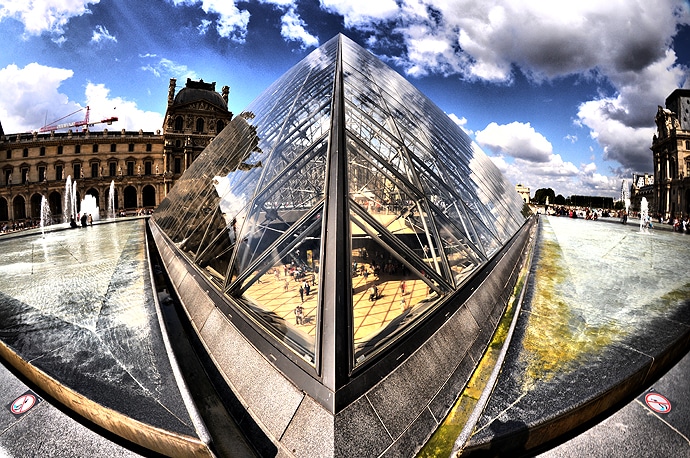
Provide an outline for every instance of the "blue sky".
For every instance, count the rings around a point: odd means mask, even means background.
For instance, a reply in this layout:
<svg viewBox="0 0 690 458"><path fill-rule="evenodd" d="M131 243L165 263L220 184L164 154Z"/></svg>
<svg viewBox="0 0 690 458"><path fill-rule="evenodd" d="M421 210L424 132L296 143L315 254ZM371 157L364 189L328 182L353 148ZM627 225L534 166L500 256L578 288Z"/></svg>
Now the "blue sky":
<svg viewBox="0 0 690 458"><path fill-rule="evenodd" d="M0 121L6 133L31 131L88 105L93 120L117 115L120 120L109 129L156 131L163 125L169 78L177 78L179 90L188 77L230 86L230 110L238 114L278 76L340 31L367 48L407 78L468 132L513 183L536 189L548 186L564 196L579 194L619 197L622 180L631 178L631 173L652 171L651 147L656 109L675 88L690 87L690 7L687 0L582 0L575 2L488 0L240 0L0 0ZM81 113L68 120L79 120Z"/></svg>

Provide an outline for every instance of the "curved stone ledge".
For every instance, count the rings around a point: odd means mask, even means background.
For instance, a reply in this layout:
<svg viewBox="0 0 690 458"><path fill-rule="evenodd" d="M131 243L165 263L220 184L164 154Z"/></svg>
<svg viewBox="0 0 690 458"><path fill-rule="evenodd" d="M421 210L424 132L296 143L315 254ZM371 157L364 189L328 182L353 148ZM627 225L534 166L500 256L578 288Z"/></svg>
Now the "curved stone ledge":
<svg viewBox="0 0 690 458"><path fill-rule="evenodd" d="M206 444L197 438L175 433L143 423L114 410L103 406L67 387L23 359L0 340L0 356L24 376L46 393L61 403L70 410L99 426L127 440L153 451L169 456L210 457L214 456Z"/></svg>

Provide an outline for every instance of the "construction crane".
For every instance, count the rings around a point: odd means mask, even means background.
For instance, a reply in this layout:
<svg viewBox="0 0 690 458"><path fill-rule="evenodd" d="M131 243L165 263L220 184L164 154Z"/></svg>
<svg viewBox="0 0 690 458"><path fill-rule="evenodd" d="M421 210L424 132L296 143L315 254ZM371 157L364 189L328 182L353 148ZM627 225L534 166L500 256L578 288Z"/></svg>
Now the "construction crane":
<svg viewBox="0 0 690 458"><path fill-rule="evenodd" d="M84 109L80 109L57 120L52 124L41 127L38 131L41 132L49 132L66 128L83 126L83 131L96 124L105 123L109 125L118 120L118 117L110 117L97 121L91 122L89 118L90 114L90 107L87 105L84 120L67 123L59 124L54 124L77 113Z"/></svg>

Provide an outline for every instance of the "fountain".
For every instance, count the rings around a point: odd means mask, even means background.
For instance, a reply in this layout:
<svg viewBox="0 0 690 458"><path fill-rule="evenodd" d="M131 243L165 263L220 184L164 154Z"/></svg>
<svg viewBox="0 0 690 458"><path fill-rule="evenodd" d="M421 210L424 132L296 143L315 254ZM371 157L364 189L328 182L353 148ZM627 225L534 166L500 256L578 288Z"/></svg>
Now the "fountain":
<svg viewBox="0 0 690 458"><path fill-rule="evenodd" d="M75 218L76 219L77 218L78 210L79 210L77 206L77 181L75 180L72 185L71 195L72 209L72 214Z"/></svg>
<svg viewBox="0 0 690 458"><path fill-rule="evenodd" d="M109 219L111 219L115 217L115 189L114 180L112 180L110 185L108 198L107 217Z"/></svg>
<svg viewBox="0 0 690 458"><path fill-rule="evenodd" d="M71 177L69 174L66 179L64 196L63 201L63 222L69 224L71 217L76 216L72 212L72 203L71 199L72 195L72 182Z"/></svg>
<svg viewBox="0 0 690 458"><path fill-rule="evenodd" d="M45 196L42 196L41 200L40 221L40 225L42 236L45 237L45 226L52 225L52 217L48 201Z"/></svg>
<svg viewBox="0 0 690 458"><path fill-rule="evenodd" d="M82 214L91 215L93 221L100 220L100 210L96 197L90 194L86 194L85 198L81 202L81 210Z"/></svg>
<svg viewBox="0 0 690 458"><path fill-rule="evenodd" d="M640 233L648 233L648 203L646 198L642 197L640 208Z"/></svg>

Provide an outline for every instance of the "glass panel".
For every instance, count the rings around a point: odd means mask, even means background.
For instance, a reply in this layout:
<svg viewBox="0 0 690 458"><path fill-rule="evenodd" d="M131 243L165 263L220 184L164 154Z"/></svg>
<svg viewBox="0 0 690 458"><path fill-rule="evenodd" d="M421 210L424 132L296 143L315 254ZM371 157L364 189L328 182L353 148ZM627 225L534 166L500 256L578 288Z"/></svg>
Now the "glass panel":
<svg viewBox="0 0 690 458"><path fill-rule="evenodd" d="M154 214L154 218L159 225L178 246L185 245L185 252L193 260L196 253L200 248L199 244L210 224L216 224L218 220L211 217L219 209L227 225L233 222L252 196L257 183L265 156L258 146L259 141L255 128L248 123L246 119L251 119L251 115L241 115L234 118L223 132L218 135L178 181Z"/></svg>
<svg viewBox="0 0 690 458"><path fill-rule="evenodd" d="M451 271L455 287L459 286L468 278L471 273L486 260L481 253L477 251L476 246L469 241L460 230L447 219L443 215L435 214L435 218L443 248L449 267Z"/></svg>
<svg viewBox="0 0 690 458"><path fill-rule="evenodd" d="M424 267L415 255L388 244L379 236L383 233L358 215L353 215L351 227L352 253L353 316L354 358L358 366L389 343L419 317L432 308L442 296L438 285L424 274Z"/></svg>
<svg viewBox="0 0 690 458"><path fill-rule="evenodd" d="M219 207L213 214L211 223L207 227L207 229L200 244L201 251L196 255L195 262L207 276L212 281L221 288L225 281L225 277L231 257L231 251L234 246L236 238L236 234L232 224L228 225Z"/></svg>
<svg viewBox="0 0 690 458"><path fill-rule="evenodd" d="M241 283L231 294L241 299L256 318L260 320L264 327L295 349L300 356L311 364L314 364L316 334L319 306L318 289L321 248L322 214L322 206L319 205L280 236L274 237L279 232L273 231L267 234L270 239L264 238L265 249L245 274Z"/></svg>
<svg viewBox="0 0 690 458"><path fill-rule="evenodd" d="M324 197L325 171L325 161L328 142L325 140L308 150L259 194L252 203L252 209L241 231L241 238L243 242L238 248L235 264L238 274L244 272L265 249L274 240L283 233L305 213L313 208Z"/></svg>
<svg viewBox="0 0 690 458"><path fill-rule="evenodd" d="M390 233L412 250L426 264L425 269L434 271L449 278L449 272L443 270L444 261L439 259L438 247L432 221L428 219L425 200L421 196L412 192L410 183L406 183L405 178L398 175L393 177L391 171L384 168L384 163L378 162L376 156L372 154L365 156L357 153L357 148L363 146L352 141L348 142L350 161L350 198Z"/></svg>

